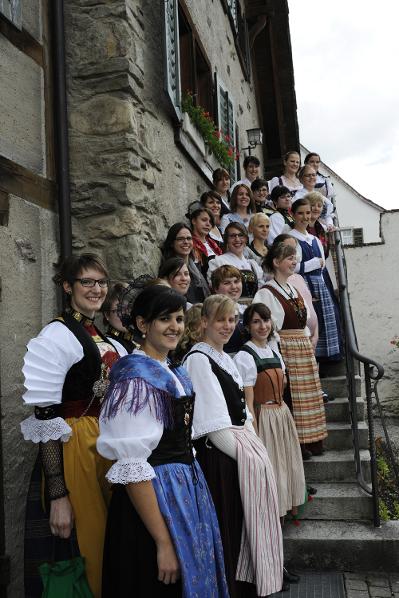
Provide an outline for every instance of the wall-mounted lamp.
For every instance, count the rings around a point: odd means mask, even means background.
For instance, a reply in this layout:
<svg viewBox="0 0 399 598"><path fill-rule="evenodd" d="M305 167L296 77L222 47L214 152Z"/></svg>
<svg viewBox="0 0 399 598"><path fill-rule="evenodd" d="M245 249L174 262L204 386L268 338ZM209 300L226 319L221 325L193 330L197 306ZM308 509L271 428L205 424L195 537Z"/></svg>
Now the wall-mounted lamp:
<svg viewBox="0 0 399 598"><path fill-rule="evenodd" d="M246 150L250 153L248 154L251 155L251 150L255 148L258 144L262 144L263 140L263 134L261 129L259 128L254 128L246 131L247 133L248 139L248 143L249 143L248 147L242 148L242 151Z"/></svg>

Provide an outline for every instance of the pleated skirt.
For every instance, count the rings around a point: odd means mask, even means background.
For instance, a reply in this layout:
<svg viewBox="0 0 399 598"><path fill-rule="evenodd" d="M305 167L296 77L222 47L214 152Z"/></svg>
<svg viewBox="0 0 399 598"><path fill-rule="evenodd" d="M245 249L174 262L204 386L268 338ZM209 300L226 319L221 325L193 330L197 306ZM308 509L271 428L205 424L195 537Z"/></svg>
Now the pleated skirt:
<svg viewBox="0 0 399 598"><path fill-rule="evenodd" d="M178 463L154 466L157 477L152 481L161 512L165 520L172 538L181 569L181 579L175 584L166 585L158 581L158 573L156 545L133 506L123 485L114 486L108 517L104 551L103 582L103 598L157 598L229 598L224 569L223 552L218 523L210 494L200 467L196 463L192 466Z"/></svg>
<svg viewBox="0 0 399 598"><path fill-rule="evenodd" d="M230 598L256 598L257 594L255 585L236 580L236 572L240 553L243 517L243 512L238 475L237 462L226 455L210 443L205 444L205 437L194 442L197 453L196 457L201 466L211 493L218 519L223 546L225 568Z"/></svg>
<svg viewBox="0 0 399 598"><path fill-rule="evenodd" d="M288 372L293 415L300 444L306 444L320 441L327 437L325 411L317 365L310 340L301 329L279 330L281 354Z"/></svg>
<svg viewBox="0 0 399 598"><path fill-rule="evenodd" d="M258 407L258 426L259 436L267 450L274 472L277 488L279 512L280 517L285 516L292 508L303 504L305 497L305 479L300 446L296 427L292 416L286 404L280 405L263 405Z"/></svg>

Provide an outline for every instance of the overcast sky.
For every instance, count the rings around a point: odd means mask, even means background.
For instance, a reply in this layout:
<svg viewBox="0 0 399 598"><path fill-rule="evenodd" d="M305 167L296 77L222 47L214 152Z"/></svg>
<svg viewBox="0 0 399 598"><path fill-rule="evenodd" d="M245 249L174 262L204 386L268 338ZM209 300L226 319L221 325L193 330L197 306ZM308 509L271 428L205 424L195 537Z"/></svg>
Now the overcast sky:
<svg viewBox="0 0 399 598"><path fill-rule="evenodd" d="M399 208L399 0L381 0L377 2L370 0L289 0L292 48L301 143L311 151L319 152L322 160L364 196L389 209Z"/></svg>

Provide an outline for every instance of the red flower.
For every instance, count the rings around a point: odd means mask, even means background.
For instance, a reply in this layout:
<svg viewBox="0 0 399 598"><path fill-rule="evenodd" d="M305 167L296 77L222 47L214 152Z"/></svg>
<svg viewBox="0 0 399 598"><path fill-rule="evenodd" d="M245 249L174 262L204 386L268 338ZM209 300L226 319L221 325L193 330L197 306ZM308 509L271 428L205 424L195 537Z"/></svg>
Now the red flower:
<svg viewBox="0 0 399 598"><path fill-rule="evenodd" d="M228 152L227 152L229 157L231 157L233 154L233 149L230 147L229 146Z"/></svg>
<svg viewBox="0 0 399 598"><path fill-rule="evenodd" d="M214 134L217 139L220 139L221 133L221 131L220 130L216 130L215 129Z"/></svg>
<svg viewBox="0 0 399 598"><path fill-rule="evenodd" d="M225 140L226 142L230 142L230 136L229 135L225 135Z"/></svg>

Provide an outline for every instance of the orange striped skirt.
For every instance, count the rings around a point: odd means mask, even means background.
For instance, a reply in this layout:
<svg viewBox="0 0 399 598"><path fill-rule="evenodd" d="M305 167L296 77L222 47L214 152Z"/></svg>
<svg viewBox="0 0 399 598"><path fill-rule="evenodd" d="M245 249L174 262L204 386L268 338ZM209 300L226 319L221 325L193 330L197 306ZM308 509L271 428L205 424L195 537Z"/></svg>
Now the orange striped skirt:
<svg viewBox="0 0 399 598"><path fill-rule="evenodd" d="M303 330L297 329L293 330L279 330L281 354L285 363L288 373L293 413L300 443L313 443L324 439L327 435L325 412L317 365L310 340L305 334Z"/></svg>

